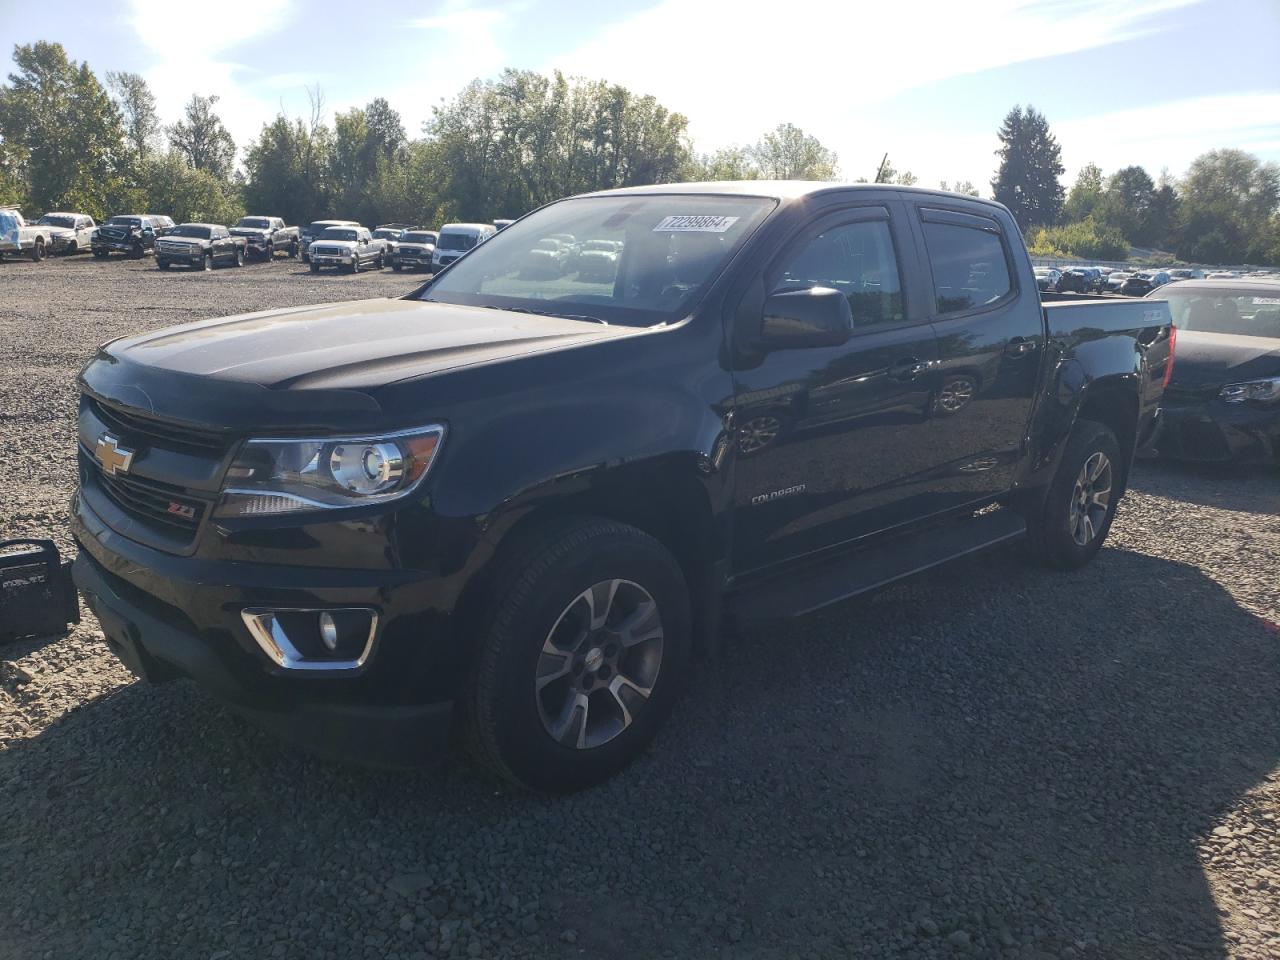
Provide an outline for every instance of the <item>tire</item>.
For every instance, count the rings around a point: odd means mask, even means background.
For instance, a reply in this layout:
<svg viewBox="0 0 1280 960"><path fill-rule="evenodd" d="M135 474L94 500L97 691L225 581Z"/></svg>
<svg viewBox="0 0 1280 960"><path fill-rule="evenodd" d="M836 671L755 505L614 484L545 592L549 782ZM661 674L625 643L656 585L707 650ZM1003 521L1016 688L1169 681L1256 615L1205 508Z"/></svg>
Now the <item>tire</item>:
<svg viewBox="0 0 1280 960"><path fill-rule="evenodd" d="M468 754L477 762L523 788L550 793L568 792L599 783L626 767L644 750L678 698L687 670L690 648L689 595L678 563L660 543L638 529L605 519L567 518L536 531L496 561L468 681L459 705ZM646 635L628 645L616 628L629 621ZM592 617L602 606L609 615L591 628ZM611 633L598 630L601 622L615 628Z"/></svg>
<svg viewBox="0 0 1280 960"><path fill-rule="evenodd" d="M141 244L135 244L130 248L129 257L132 259L142 259L145 254L145 250Z"/></svg>
<svg viewBox="0 0 1280 960"><path fill-rule="evenodd" d="M244 249L237 247L235 254L235 260L234 265L237 267L243 267L245 264L245 254Z"/></svg>
<svg viewBox="0 0 1280 960"><path fill-rule="evenodd" d="M74 256L79 252L77 240L71 240L63 255L70 256Z"/></svg>
<svg viewBox="0 0 1280 960"><path fill-rule="evenodd" d="M319 264L315 262L310 262L310 272L314 274L319 273Z"/></svg>
<svg viewBox="0 0 1280 960"><path fill-rule="evenodd" d="M30 259L34 262L41 262L45 257L45 246L43 238L37 238L32 248Z"/></svg>
<svg viewBox="0 0 1280 960"><path fill-rule="evenodd" d="M391 267L394 272L402 272L402 265L398 261L391 264Z"/></svg>
<svg viewBox="0 0 1280 960"><path fill-rule="evenodd" d="M375 261L375 270L381 271L384 267L385 264L383 255L379 255Z"/></svg>
<svg viewBox="0 0 1280 960"><path fill-rule="evenodd" d="M171 265L169 261L161 259L157 259L156 262L158 269L163 270L169 270Z"/></svg>
<svg viewBox="0 0 1280 960"><path fill-rule="evenodd" d="M353 255L352 261L349 268L349 273L356 274L360 273L360 264L359 255Z"/></svg>
<svg viewBox="0 0 1280 960"><path fill-rule="evenodd" d="M1076 424L1045 497L1028 520L1028 540L1033 554L1038 561L1054 569L1073 570L1086 565L1100 550L1113 520L1118 502L1117 493L1123 469L1120 447L1115 435L1107 426L1094 421L1080 420Z"/></svg>
<svg viewBox="0 0 1280 960"><path fill-rule="evenodd" d="M299 247L297 241L291 243L288 249L288 256L291 258L297 258L299 255Z"/></svg>
<svg viewBox="0 0 1280 960"><path fill-rule="evenodd" d="M211 272L215 266L212 250L205 253L203 260L203 270L207 272Z"/></svg>
<svg viewBox="0 0 1280 960"><path fill-rule="evenodd" d="M93 258L100 259L106 259L109 255L108 251L104 250L92 250Z"/></svg>
<svg viewBox="0 0 1280 960"><path fill-rule="evenodd" d="M268 243L265 250L263 259L266 261L270 261L274 259L274 244Z"/></svg>

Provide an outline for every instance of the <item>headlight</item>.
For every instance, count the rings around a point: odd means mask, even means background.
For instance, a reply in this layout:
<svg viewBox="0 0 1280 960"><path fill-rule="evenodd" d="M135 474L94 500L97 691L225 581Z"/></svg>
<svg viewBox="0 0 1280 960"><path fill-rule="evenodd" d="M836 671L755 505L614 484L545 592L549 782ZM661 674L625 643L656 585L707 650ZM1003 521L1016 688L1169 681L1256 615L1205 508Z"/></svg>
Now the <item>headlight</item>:
<svg viewBox="0 0 1280 960"><path fill-rule="evenodd" d="M1219 396L1228 403L1240 403L1249 400L1264 402L1274 402L1280 399L1280 377L1230 384L1223 387Z"/></svg>
<svg viewBox="0 0 1280 960"><path fill-rule="evenodd" d="M213 514L217 518L263 516L378 504L405 496L421 483L434 460L444 434L444 426L434 425L382 436L303 439L251 439L245 443L227 473L222 497Z"/></svg>

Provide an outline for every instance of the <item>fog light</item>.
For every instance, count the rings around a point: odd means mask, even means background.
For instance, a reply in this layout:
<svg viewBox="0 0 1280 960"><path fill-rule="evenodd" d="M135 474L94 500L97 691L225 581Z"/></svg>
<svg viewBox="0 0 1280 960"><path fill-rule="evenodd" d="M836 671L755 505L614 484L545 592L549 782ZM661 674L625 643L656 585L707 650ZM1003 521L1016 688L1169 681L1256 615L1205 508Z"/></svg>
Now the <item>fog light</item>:
<svg viewBox="0 0 1280 960"><path fill-rule="evenodd" d="M327 611L320 613L319 624L321 638L326 647L331 651L336 651L338 644L338 630L333 615Z"/></svg>
<svg viewBox="0 0 1280 960"><path fill-rule="evenodd" d="M356 670L362 668L372 653L377 635L378 613L372 608L250 609L242 610L242 619L261 650L279 667L290 670Z"/></svg>

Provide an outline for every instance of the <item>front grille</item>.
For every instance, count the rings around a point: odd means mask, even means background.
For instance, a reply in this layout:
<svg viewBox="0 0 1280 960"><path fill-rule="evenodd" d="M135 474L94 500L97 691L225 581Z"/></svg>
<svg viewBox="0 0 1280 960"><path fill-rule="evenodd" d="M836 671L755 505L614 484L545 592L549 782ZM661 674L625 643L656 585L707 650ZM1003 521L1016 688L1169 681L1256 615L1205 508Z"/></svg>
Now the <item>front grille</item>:
<svg viewBox="0 0 1280 960"><path fill-rule="evenodd" d="M322 247L316 247L312 252L313 255L326 256L341 256L348 252L344 248Z"/></svg>
<svg viewBox="0 0 1280 960"><path fill-rule="evenodd" d="M229 445L229 438L220 432L191 426L178 425L122 411L118 408L108 406L93 398L86 397L86 402L93 414L109 429L133 441L206 456L212 453L221 456Z"/></svg>
<svg viewBox="0 0 1280 960"><path fill-rule="evenodd" d="M205 513L206 503L165 485L107 474L99 469L96 473L96 481L100 490L122 510L144 522L171 528L170 532L182 532L188 539L193 538Z"/></svg>

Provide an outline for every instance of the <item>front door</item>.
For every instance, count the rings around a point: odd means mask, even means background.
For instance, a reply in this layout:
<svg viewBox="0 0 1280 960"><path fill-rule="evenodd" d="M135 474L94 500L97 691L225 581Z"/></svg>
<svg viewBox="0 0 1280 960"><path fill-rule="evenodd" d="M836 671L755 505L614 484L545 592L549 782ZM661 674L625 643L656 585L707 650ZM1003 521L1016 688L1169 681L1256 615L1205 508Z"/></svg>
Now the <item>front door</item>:
<svg viewBox="0 0 1280 960"><path fill-rule="evenodd" d="M814 286L838 288L848 296L854 320L853 337L841 346L771 351L754 367L735 371L734 567L743 574L914 519L928 506L917 498L937 457L923 439L937 356L936 337L926 317L913 317L904 298L904 278L897 250L910 250L912 241L903 206L878 204L851 208L819 218L797 237L765 273L765 290L770 293Z"/></svg>

